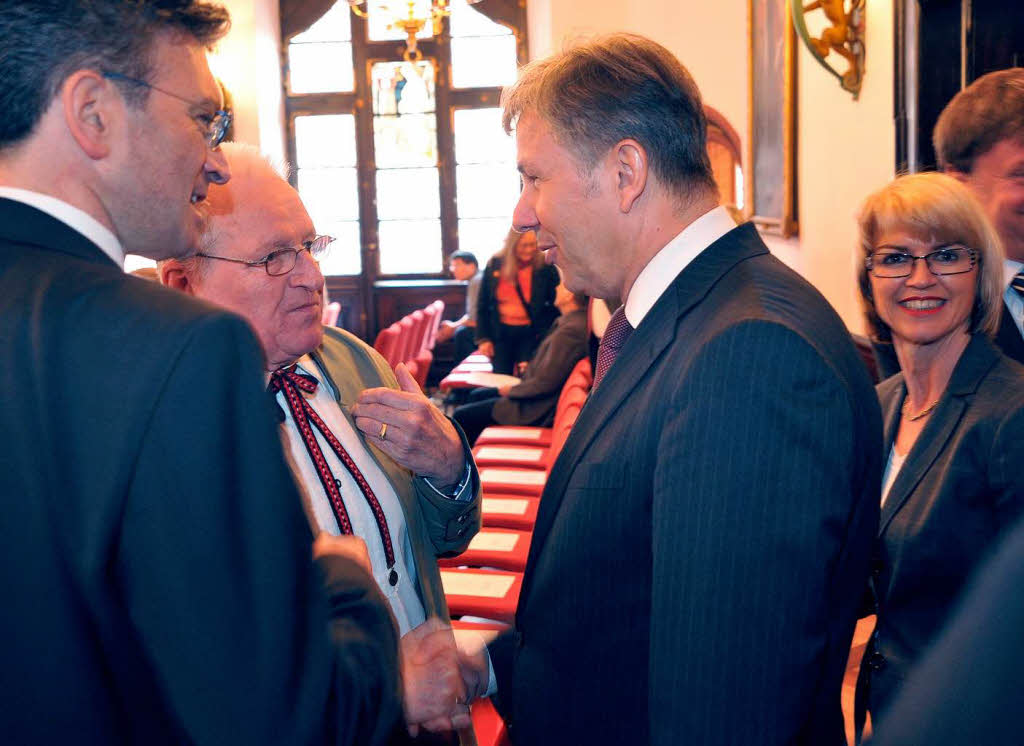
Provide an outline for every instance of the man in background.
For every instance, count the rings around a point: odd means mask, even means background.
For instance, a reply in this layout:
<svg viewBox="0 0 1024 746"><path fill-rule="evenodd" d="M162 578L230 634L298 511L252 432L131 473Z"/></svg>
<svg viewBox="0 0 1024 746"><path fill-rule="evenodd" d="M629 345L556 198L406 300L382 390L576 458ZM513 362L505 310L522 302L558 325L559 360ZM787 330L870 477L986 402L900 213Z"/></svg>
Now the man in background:
<svg viewBox="0 0 1024 746"><path fill-rule="evenodd" d="M0 281L0 578L5 606L0 623L0 732L6 742L22 744L222 744L379 743L392 732L399 712L395 630L383 599L366 568L366 549L357 538L321 540L318 564L311 561L312 536L281 450L260 372L261 349L243 320L122 272L126 251L159 260L194 250L208 189L231 175L218 146L231 119L206 60L206 48L225 33L230 19L223 7L195 0L5 0L0 13Z"/></svg>
<svg viewBox="0 0 1024 746"><path fill-rule="evenodd" d="M466 282L466 307L464 315L455 321L443 320L438 330L438 341L443 342L455 338L455 357L457 361L463 360L477 348L474 339L474 330L476 326L477 303L482 275L476 257L472 252L461 250L453 253L449 261L449 270L455 279Z"/></svg>
<svg viewBox="0 0 1024 746"><path fill-rule="evenodd" d="M994 341L1007 356L1024 363L1024 68L1016 67L989 73L977 79L952 98L938 118L933 134L933 141L940 169L965 183L978 197L1002 240L1006 256L1004 263L1004 309ZM885 378L899 371L899 365L891 344L875 343L881 377Z"/></svg>
<svg viewBox="0 0 1024 746"><path fill-rule="evenodd" d="M515 127L518 166L524 186L512 218L517 231L535 230L540 247L561 270L568 290L624 300L602 336L592 393L552 468L541 498L514 627L488 648L496 679L490 682L485 656L466 653L466 683L473 694L495 690L514 743L543 746L569 742L599 744L845 744L840 692L878 517L882 423L877 398L842 322L814 288L770 255L752 224L737 226L719 200L706 152L706 125L700 94L690 75L666 49L642 37L619 33L528 65L502 98L505 128Z"/></svg>
<svg viewBox="0 0 1024 746"><path fill-rule="evenodd" d="M403 365L395 373L373 349L348 332L321 324L323 277L315 260L326 252L332 239L318 234L296 191L255 148L226 143L222 149L233 174L231 183L210 188L208 216L194 257L161 261L158 271L164 284L243 315L254 328L264 350L266 374L281 414L281 433L312 529L334 535L354 534L366 540L374 579L389 604L403 636L403 663L411 664L417 655L410 648L425 640L438 657L433 666L404 666L405 712L409 725L432 724L460 712L460 724L469 725L462 687L436 558L462 553L479 527L480 486L470 449L454 425L429 402Z"/></svg>

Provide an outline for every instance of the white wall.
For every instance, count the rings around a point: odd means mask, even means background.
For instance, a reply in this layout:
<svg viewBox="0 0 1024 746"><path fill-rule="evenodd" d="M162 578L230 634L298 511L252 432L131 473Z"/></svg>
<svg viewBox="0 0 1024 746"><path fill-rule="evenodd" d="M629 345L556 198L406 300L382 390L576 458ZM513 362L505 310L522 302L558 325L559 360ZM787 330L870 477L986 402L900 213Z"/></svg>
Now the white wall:
<svg viewBox="0 0 1024 746"><path fill-rule="evenodd" d="M885 0L867 0L866 75L859 101L840 89L838 82L815 62L801 42L798 61L798 177L800 236L790 240L767 237L772 250L816 285L855 332L863 329L853 281L853 249L856 233L852 215L863 196L893 177L894 152L893 95L893 36L891 4ZM528 0L531 57L555 51L577 36L628 30L649 36L672 50L694 75L706 102L726 116L744 141L744 153L748 134L748 37L747 0L632 0L618 3L587 0Z"/></svg>
<svg viewBox="0 0 1024 746"><path fill-rule="evenodd" d="M225 84L233 96L236 140L258 146L264 153L283 161L285 157L282 84L280 62L280 29L278 0L219 0L231 13L232 29L210 57L211 69Z"/></svg>

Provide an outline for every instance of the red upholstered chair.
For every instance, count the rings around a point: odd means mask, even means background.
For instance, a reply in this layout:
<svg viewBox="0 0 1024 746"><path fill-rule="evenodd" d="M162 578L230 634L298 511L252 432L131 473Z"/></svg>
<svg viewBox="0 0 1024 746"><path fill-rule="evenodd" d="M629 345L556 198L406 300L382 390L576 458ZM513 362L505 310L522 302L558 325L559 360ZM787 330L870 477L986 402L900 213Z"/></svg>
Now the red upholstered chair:
<svg viewBox="0 0 1024 746"><path fill-rule="evenodd" d="M433 354L428 346L433 319L432 314L432 306L415 311L410 315L414 322L414 334L415 342L409 359L411 372L413 363L415 367L414 377L422 390L425 388L426 381L430 366L433 360Z"/></svg>
<svg viewBox="0 0 1024 746"><path fill-rule="evenodd" d="M481 515L483 527L500 528L506 528L524 531L532 531L536 521L539 504L539 498L522 495L500 493L497 492L483 496L481 502Z"/></svg>
<svg viewBox="0 0 1024 746"><path fill-rule="evenodd" d="M499 444L545 447L551 444L551 429L523 426L491 426L483 430L476 442L476 447ZM589 360L585 358L579 361L570 374L562 390L556 405L555 422L571 401L585 401L592 384L592 375ZM573 393L583 391L582 400L579 393Z"/></svg>
<svg viewBox="0 0 1024 746"><path fill-rule="evenodd" d="M375 350L393 367L399 362L399 345L401 341L401 329L398 323L395 323L380 331L373 345Z"/></svg>
<svg viewBox="0 0 1024 746"><path fill-rule="evenodd" d="M438 563L442 567L458 567L462 566L494 568L522 573L525 569L531 540L531 531L484 527L476 534L465 551L456 557L440 559Z"/></svg>
<svg viewBox="0 0 1024 746"><path fill-rule="evenodd" d="M432 323L427 343L427 348L433 350L436 344L437 335L443 316L445 305L443 300L437 299L426 308L432 309Z"/></svg>
<svg viewBox="0 0 1024 746"><path fill-rule="evenodd" d="M414 376L413 366L409 365L416 342L416 325L410 314L397 321L400 329L400 339L397 349L398 360L391 367L397 367L398 362L404 362Z"/></svg>
<svg viewBox="0 0 1024 746"><path fill-rule="evenodd" d="M509 738L505 724L489 699L478 700L472 705L471 714L472 723L478 746L512 746Z"/></svg>
<svg viewBox="0 0 1024 746"><path fill-rule="evenodd" d="M440 571L442 584L451 616L477 616L509 623L513 620L522 582L522 574L504 571L473 568L445 568Z"/></svg>
<svg viewBox="0 0 1024 746"><path fill-rule="evenodd" d="M515 468L538 470L549 470L561 447L561 443L556 450L551 447L555 440L555 434L561 427L566 437L588 396L587 392L580 387L567 388L560 399L554 424L549 433L547 446L528 445L521 443L502 443L492 440L482 443L478 440L473 452L478 467ZM492 488L501 489L497 484L491 484ZM515 477L513 481L524 481Z"/></svg>
<svg viewBox="0 0 1024 746"><path fill-rule="evenodd" d="M322 324L326 326L337 326L337 322L341 311L341 303L336 301L330 303L323 309L322 318Z"/></svg>

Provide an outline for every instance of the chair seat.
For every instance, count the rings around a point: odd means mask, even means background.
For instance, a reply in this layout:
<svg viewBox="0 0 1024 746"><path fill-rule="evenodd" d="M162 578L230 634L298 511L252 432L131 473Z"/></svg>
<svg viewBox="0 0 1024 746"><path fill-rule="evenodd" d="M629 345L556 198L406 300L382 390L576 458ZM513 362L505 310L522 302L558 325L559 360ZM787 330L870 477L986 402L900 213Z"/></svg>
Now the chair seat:
<svg viewBox="0 0 1024 746"><path fill-rule="evenodd" d="M481 485L485 493L490 492L500 492L508 494L518 494L539 497L543 490L547 477L546 471L519 467L482 467L480 471Z"/></svg>
<svg viewBox="0 0 1024 746"><path fill-rule="evenodd" d="M443 567L458 567L463 566L495 568L516 572L523 572L526 566L532 534L528 531L499 528L485 527L476 534L465 551L456 557L439 559L439 565Z"/></svg>
<svg viewBox="0 0 1024 746"><path fill-rule="evenodd" d="M522 573L471 568L445 569L440 571L442 585L451 616L471 615L483 617L509 623L513 621L522 583Z"/></svg>
<svg viewBox="0 0 1024 746"><path fill-rule="evenodd" d="M504 444L529 445L541 447L550 446L552 434L552 428L517 426L489 426L482 431L476 442L477 446L497 444Z"/></svg>
<svg viewBox="0 0 1024 746"><path fill-rule="evenodd" d="M497 444L479 445L473 450L474 458L478 467L494 466L499 467L508 466L542 470L548 467L548 448L513 444Z"/></svg>
<svg viewBox="0 0 1024 746"><path fill-rule="evenodd" d="M481 514L483 526L491 528L506 528L532 532L536 519L539 506L539 499L531 497L512 494L495 493L488 495L484 495L481 502Z"/></svg>

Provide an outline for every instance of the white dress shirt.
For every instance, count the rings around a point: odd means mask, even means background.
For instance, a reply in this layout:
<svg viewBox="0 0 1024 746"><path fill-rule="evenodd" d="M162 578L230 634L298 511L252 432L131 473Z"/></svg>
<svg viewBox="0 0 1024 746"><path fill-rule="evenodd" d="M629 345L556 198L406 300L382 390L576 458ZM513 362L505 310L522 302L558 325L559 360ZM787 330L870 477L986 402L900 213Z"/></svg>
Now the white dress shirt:
<svg viewBox="0 0 1024 746"><path fill-rule="evenodd" d="M316 391L307 400L354 461L371 487L383 510L393 545L398 582L393 587L389 582L384 547L373 511L354 479L315 426L313 431L333 476L340 481L340 491L354 534L365 539L375 580L391 607L402 635L425 621L425 611L417 593L417 581L415 561L403 508L389 480L362 442L354 426L341 410L329 383L308 354L298 361L299 372L315 377L319 382ZM328 498L282 391L275 397L287 416L283 424L291 463L316 530L339 536L341 531Z"/></svg>
<svg viewBox="0 0 1024 746"><path fill-rule="evenodd" d="M684 268L706 248L737 226L725 206L718 206L692 222L662 248L647 264L636 279L625 302L625 315L631 326L636 329L656 302Z"/></svg>
<svg viewBox="0 0 1024 746"><path fill-rule="evenodd" d="M1004 301L1019 332L1024 336L1024 298L1009 286L1014 278L1024 267L1024 262L1015 261L1007 258L1004 262Z"/></svg>
<svg viewBox="0 0 1024 746"><path fill-rule="evenodd" d="M82 210L54 197L33 191L11 187L0 186L0 198L5 198L26 204L42 211L80 233L96 245L120 267L124 266L125 252L118 238L113 232L90 215Z"/></svg>

